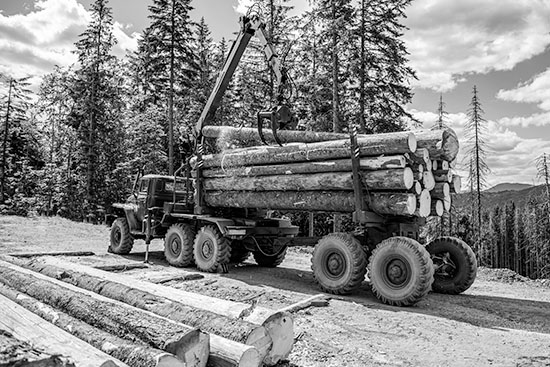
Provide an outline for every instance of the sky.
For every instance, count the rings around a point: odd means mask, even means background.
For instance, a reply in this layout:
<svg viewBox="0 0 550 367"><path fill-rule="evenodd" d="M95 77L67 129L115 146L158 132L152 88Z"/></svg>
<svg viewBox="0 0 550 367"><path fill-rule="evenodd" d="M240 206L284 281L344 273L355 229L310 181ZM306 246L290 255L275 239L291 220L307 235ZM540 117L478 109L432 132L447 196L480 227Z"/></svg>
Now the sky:
<svg viewBox="0 0 550 367"><path fill-rule="evenodd" d="M461 151L457 166L459 173L465 176L467 144L464 138L464 128L468 118L466 114L472 97L472 88L476 85L487 123L484 137L488 144L488 164L492 172L488 177L488 187L504 182L537 184L535 164L536 158L544 153L550 153L550 0L414 0L406 12L404 23L408 28L403 37L410 54L410 65L416 70L418 79L412 82L414 98L406 108L429 128L437 119L436 112L441 95L446 105L448 123L457 133L461 141ZM80 33L84 31L90 19L88 11L91 0L0 0L0 73L15 77L32 76L32 82L38 85L41 77L52 71L55 65L66 66L76 62L76 56L71 53ZM135 49L141 32L148 24L148 10L151 0L110 0L115 24L114 33L119 41L112 53L122 57L129 50ZM247 8L253 0L194 0L192 16L196 21L204 17L211 30L214 39L231 38L239 28L238 18ZM307 0L289 0L297 15L307 10Z"/></svg>

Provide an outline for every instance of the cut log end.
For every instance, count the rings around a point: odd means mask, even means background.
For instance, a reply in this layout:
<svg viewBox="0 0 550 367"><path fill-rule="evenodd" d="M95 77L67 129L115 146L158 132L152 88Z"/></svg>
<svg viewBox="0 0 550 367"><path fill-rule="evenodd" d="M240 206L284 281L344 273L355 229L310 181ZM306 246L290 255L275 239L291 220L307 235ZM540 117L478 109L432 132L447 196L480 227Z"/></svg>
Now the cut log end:
<svg viewBox="0 0 550 367"><path fill-rule="evenodd" d="M444 213L444 205L442 200L432 200L431 211L430 216L432 216L441 217Z"/></svg>
<svg viewBox="0 0 550 367"><path fill-rule="evenodd" d="M461 177L457 175L453 175L452 178L451 188L451 192L455 193L459 193L461 192L462 182Z"/></svg>
<svg viewBox="0 0 550 367"><path fill-rule="evenodd" d="M281 360L287 359L291 351L294 342L293 323L293 319L289 312L277 312L264 321L263 325L266 329L272 341L272 348L263 360L266 365L275 365Z"/></svg>
<svg viewBox="0 0 550 367"><path fill-rule="evenodd" d="M417 200L417 208L416 215L420 217L427 217L430 215L431 209L431 197L430 192L426 189L424 189L420 195Z"/></svg>
<svg viewBox="0 0 550 367"><path fill-rule="evenodd" d="M408 190L412 188L415 182L415 180L414 173L412 169L408 167L407 166L404 170L403 175L403 179L405 188Z"/></svg>
<svg viewBox="0 0 550 367"><path fill-rule="evenodd" d="M178 357L181 361L185 362L186 367L203 367L208 359L210 348L210 339L209 335L197 329L187 332L186 332L184 336L173 342L166 345L166 351Z"/></svg>

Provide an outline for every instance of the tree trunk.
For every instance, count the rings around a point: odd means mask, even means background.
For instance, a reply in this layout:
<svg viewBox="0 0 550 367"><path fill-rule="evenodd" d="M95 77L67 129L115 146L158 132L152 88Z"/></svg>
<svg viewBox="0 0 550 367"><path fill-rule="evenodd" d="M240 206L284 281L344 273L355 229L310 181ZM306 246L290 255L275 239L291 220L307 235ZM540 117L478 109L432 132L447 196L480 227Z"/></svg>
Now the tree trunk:
<svg viewBox="0 0 550 367"><path fill-rule="evenodd" d="M213 138L217 139L217 147L223 150L228 149L234 141L244 141L258 145L262 145L263 143L256 128L251 128L243 127L239 128L227 126L214 126L210 125L203 127L202 132L203 136L207 138ZM294 142L311 143L334 140L340 140L349 138L348 134L339 133L307 131L289 130L279 130L277 134L282 143L290 143ZM275 143L275 139L271 130L266 130L262 133L268 142Z"/></svg>
<svg viewBox="0 0 550 367"><path fill-rule="evenodd" d="M426 148L429 152L430 159L445 160L450 162L454 161L458 153L459 147L458 139L455 133L452 129L445 129L441 130L423 130L413 131L417 139L419 148Z"/></svg>
<svg viewBox="0 0 550 367"><path fill-rule="evenodd" d="M266 191L262 192L224 191L212 191L205 194L205 201L209 206L218 207L257 208L280 210L290 210L336 212L345 212L349 213L355 211L355 201L353 192L339 191ZM379 214L412 216L415 212L416 208L416 198L414 194L404 193L371 193L370 198L370 208Z"/></svg>
<svg viewBox="0 0 550 367"><path fill-rule="evenodd" d="M4 131L3 143L2 150L2 162L0 174L0 202L4 204L5 198L5 190L6 176L7 152L9 129L9 122L11 107L11 98L13 86L13 79L10 79L9 85L7 105L5 120Z"/></svg>
<svg viewBox="0 0 550 367"><path fill-rule="evenodd" d="M121 337L142 340L155 348L164 350L177 356L181 359L190 356L206 361L208 354L208 337L205 333L200 339L195 337L197 331L191 327L159 317L132 307L113 302L107 299L88 292L84 293L77 289L71 288L66 284L43 279L40 275L14 265L0 261L0 282L67 313L72 316L112 334Z"/></svg>
<svg viewBox="0 0 550 367"><path fill-rule="evenodd" d="M281 351L281 345L288 349L280 358L287 358L293 344L287 345L287 341L293 339L293 325L292 318L286 314L273 315L270 320L261 320L261 322L250 322L239 319L251 310L250 305L213 298L137 280L120 274L114 279L111 273L55 258L45 258L32 262L24 262L6 258L6 260L54 278L60 278L64 281L145 310L150 311L178 322L192 325L221 336L215 338L211 333L211 352L222 357L229 352L229 357L239 354L243 360L254 360L254 354L260 360L277 361L273 351ZM217 343L231 345L233 351L224 351ZM243 347L237 348L242 343L253 346L254 350ZM236 342L220 340L226 338ZM217 313L204 309L209 308ZM273 335L276 331L279 335Z"/></svg>
<svg viewBox="0 0 550 367"><path fill-rule="evenodd" d="M168 365L176 367L191 367L173 355L160 350L149 347L143 343L132 343L127 340L114 336L109 333L94 327L61 311L55 309L35 299L2 284L0 284L0 294L63 330L84 341L116 359L121 361L130 365L138 365L142 367L152 367Z"/></svg>
<svg viewBox="0 0 550 367"><path fill-rule="evenodd" d="M274 165L254 166L229 168L225 169L219 168L213 168L202 172L203 177L208 178L216 178L246 176L260 176L283 175L306 174L333 172L351 172L352 168L350 159L343 159L339 160L332 160L313 162L295 163ZM396 155L394 156L364 157L360 159L360 168L363 170L381 170L406 168L406 160L404 156Z"/></svg>
<svg viewBox="0 0 550 367"><path fill-rule="evenodd" d="M225 168L227 167L263 165L281 163L291 163L324 160L332 160L342 158L349 158L351 154L350 143L348 139L308 144L300 143L279 147L270 147L266 146L235 150L220 154L203 156L204 168L219 167ZM408 132L393 133L370 135L362 135L358 139L361 156L372 156L402 154L408 152L414 152L416 148L416 140L414 135ZM191 162L192 166L196 166L196 157Z"/></svg>
<svg viewBox="0 0 550 367"><path fill-rule="evenodd" d="M314 191L353 190L352 174L340 172L329 172L325 173L269 176L249 177L230 177L204 180L204 189L213 191L217 190L236 191ZM362 173L362 181L369 189L390 191L395 190L408 190L414 185L414 175L411 169L407 167L403 169L391 170L370 171Z"/></svg>
<svg viewBox="0 0 550 367"><path fill-rule="evenodd" d="M0 330L5 330L11 334L17 339L30 344L40 350L44 351L49 354L62 356L77 364L80 367L129 367L121 361L116 360L112 357L53 325L14 302L3 296L0 296L0 308L2 311L2 317L0 317Z"/></svg>

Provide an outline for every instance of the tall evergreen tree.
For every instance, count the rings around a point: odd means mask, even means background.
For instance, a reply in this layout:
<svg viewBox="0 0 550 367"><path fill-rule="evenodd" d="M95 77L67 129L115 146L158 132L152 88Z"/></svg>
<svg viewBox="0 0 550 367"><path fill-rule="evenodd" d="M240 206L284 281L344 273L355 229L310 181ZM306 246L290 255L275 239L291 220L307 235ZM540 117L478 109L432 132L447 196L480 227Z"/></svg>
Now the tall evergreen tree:
<svg viewBox="0 0 550 367"><path fill-rule="evenodd" d="M448 117L448 113L445 109L446 105L444 101L443 100L442 95L441 93L437 110L437 114L438 116L437 120L435 124L432 128L435 129L443 129L447 127L448 127L446 122Z"/></svg>
<svg viewBox="0 0 550 367"><path fill-rule="evenodd" d="M467 153L469 160L469 176L468 178L472 200L475 230L477 234L475 247L479 247L481 239L482 229L483 190L486 184L486 177L491 172L486 162L487 146L484 137L486 126L486 121L483 117L484 112L479 101L477 87L473 87L473 95L468 112L469 119L466 126L466 134L470 147Z"/></svg>
<svg viewBox="0 0 550 367"><path fill-rule="evenodd" d="M144 36L140 42L139 49L140 53L139 57L144 66L143 72L146 76L147 89L155 96L154 100L162 107L166 107L168 123L166 127L169 175L174 173L174 154L175 138L174 130L178 130L174 122L183 117L193 85L192 81L196 74L197 68L193 24L188 15L192 9L191 0L155 0L149 8L151 23L144 32ZM191 121L184 121L184 130L190 130Z"/></svg>
<svg viewBox="0 0 550 367"><path fill-rule="evenodd" d="M69 118L71 124L79 131L80 148L82 152L80 159L81 165L79 173L86 177L83 184L87 206L84 210L95 211L97 206L108 205L113 198L109 199L115 189L109 186L109 177L121 157L121 147L119 143L122 139L121 111L123 107L119 88L121 84L119 71L120 67L116 59L110 52L116 41L112 32L113 24L112 13L107 0L96 0L91 6L90 10L92 18L85 32L81 34L76 46L80 67L76 72L74 85L71 89L74 107Z"/></svg>
<svg viewBox="0 0 550 367"><path fill-rule="evenodd" d="M550 203L550 186L549 182L550 182L549 156L545 153L537 158L536 163L537 174L537 178L542 179L544 183L545 191L546 201Z"/></svg>

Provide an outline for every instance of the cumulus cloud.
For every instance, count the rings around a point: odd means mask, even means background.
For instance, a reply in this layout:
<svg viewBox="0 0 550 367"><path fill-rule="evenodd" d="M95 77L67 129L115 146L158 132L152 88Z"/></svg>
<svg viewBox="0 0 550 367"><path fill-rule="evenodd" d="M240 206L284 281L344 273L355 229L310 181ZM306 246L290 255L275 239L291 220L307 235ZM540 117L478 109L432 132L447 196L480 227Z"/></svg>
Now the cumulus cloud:
<svg viewBox="0 0 550 367"><path fill-rule="evenodd" d="M41 76L52 71L55 65L62 66L67 66L77 62L77 56L72 52L75 48L74 44L90 22L91 16L85 8L75 0L37 0L34 4L34 8L26 14L17 14L5 17L0 11L0 73L17 78L28 76L36 76L33 80L38 81L37 76ZM113 33L119 42L113 49L113 53L118 56L124 56L126 52L136 49L139 35L135 33L128 35L125 31L126 27L116 21L113 28Z"/></svg>
<svg viewBox="0 0 550 367"><path fill-rule="evenodd" d="M532 184L536 177L535 159L544 152L550 151L550 142L542 139L524 138L519 135L508 127L496 121L488 121L484 137L488 145L487 154L487 160L491 173L488 178L489 187L502 182L519 182ZM448 114L446 123L455 130L460 142L460 150L456 166L457 173L463 177L463 184L465 184L468 173L467 164L468 160L467 153L471 146L465 136L465 128L468 121L467 115L463 113ZM410 110L414 117L423 122L425 128L429 128L435 124L437 117L437 113L414 110Z"/></svg>
<svg viewBox="0 0 550 367"><path fill-rule="evenodd" d="M454 88L468 73L486 73L497 70L510 70L519 63L545 51L550 42L550 2L543 0L520 1L514 0L465 0L455 1L415 0L408 9L405 23L410 29L404 36L410 55L411 64L417 71L419 79L413 86L444 92Z"/></svg>
<svg viewBox="0 0 550 367"><path fill-rule="evenodd" d="M234 7L235 11L240 14L246 14L250 6L252 6L254 2L253 0L238 0L237 6Z"/></svg>
<svg viewBox="0 0 550 367"><path fill-rule="evenodd" d="M537 103L540 108L545 111L550 111L550 67L546 71L532 78L529 82L519 85L515 88L510 90L500 90L497 95L497 98L508 101L528 103ZM550 113L543 114L547 121L546 124L549 124L548 117L550 117ZM533 122L541 121L539 118L534 118Z"/></svg>

